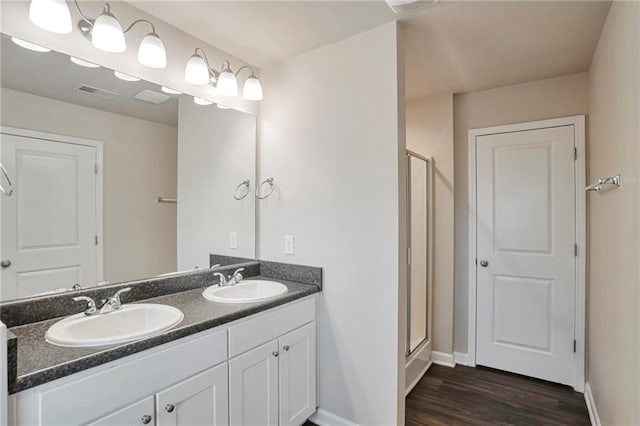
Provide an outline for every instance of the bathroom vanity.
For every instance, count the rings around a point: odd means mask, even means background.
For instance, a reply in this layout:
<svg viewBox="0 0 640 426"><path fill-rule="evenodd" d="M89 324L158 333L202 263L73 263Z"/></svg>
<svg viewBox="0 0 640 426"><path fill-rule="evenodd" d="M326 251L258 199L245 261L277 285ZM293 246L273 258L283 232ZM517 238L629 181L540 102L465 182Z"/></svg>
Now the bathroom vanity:
<svg viewBox="0 0 640 426"><path fill-rule="evenodd" d="M203 295L204 287L136 301L171 306L184 312L184 319L172 329L145 339L103 347L70 348L53 345L44 339L45 331L61 318L21 325L10 329L17 337L18 343L16 379L9 386L9 425L200 425L301 425L316 409L316 341L318 285L260 276L260 279L279 281L287 287L287 293L259 303L226 304L209 301ZM210 275L214 272L205 271L198 274Z"/></svg>

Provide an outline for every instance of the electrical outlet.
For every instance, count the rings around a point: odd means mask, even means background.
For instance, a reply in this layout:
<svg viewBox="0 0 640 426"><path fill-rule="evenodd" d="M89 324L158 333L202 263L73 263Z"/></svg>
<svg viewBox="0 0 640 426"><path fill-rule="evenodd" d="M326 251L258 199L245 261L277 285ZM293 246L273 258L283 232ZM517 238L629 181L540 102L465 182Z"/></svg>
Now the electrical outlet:
<svg viewBox="0 0 640 426"><path fill-rule="evenodd" d="M294 253L294 237L291 235L288 235L284 236L284 253L289 255L293 255Z"/></svg>
<svg viewBox="0 0 640 426"><path fill-rule="evenodd" d="M235 232L231 232L229 236L229 248L232 249L237 249L237 233Z"/></svg>

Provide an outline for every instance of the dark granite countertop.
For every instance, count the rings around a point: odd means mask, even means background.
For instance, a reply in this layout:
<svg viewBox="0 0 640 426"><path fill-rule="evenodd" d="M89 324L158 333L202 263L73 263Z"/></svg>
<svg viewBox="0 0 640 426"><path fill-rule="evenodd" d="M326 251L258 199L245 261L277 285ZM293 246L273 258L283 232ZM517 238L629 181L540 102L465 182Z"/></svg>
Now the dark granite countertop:
<svg viewBox="0 0 640 426"><path fill-rule="evenodd" d="M277 279L288 287L288 293L282 297L264 302L241 304L223 304L209 301L202 296L203 287L144 300L140 300L136 302L165 304L180 309L184 315L183 321L173 328L158 335L123 344L89 348L70 348L57 346L46 342L44 336L47 329L60 318L52 319L11 328L10 331L17 336L17 377L9 382L9 393L14 393L93 367L173 341L301 298L320 291L321 286ZM274 279L260 276L255 278Z"/></svg>

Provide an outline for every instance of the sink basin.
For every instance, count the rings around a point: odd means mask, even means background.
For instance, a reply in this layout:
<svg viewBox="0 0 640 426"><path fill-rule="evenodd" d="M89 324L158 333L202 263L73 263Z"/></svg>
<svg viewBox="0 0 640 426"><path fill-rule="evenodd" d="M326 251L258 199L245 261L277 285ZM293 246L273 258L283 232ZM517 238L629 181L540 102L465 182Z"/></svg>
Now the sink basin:
<svg viewBox="0 0 640 426"><path fill-rule="evenodd" d="M203 296L207 299L215 302L226 303L250 303L263 301L275 298L283 295L287 293L288 289L284 284L275 281L259 280L244 280L235 285L221 287L217 285L209 287L203 292Z"/></svg>
<svg viewBox="0 0 640 426"><path fill-rule="evenodd" d="M132 341L165 331L180 323L184 316L180 310L170 306L157 304L129 304L116 311L105 314L100 314L89 316L82 313L71 316L55 323L47 331L45 337L48 342L56 345L70 347L88 347L108 345Z"/></svg>

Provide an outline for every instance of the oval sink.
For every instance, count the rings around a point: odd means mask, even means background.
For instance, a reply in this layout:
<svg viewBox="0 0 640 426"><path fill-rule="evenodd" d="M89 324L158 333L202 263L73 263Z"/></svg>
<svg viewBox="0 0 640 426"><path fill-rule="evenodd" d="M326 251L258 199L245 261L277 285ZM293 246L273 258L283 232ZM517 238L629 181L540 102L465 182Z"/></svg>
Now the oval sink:
<svg viewBox="0 0 640 426"><path fill-rule="evenodd" d="M180 310L171 306L156 304L132 304L124 305L121 309L105 314L99 314L88 316L82 313L68 317L53 324L47 331L45 337L48 342L56 345L70 347L87 347L108 345L132 341L165 331L180 323L184 316Z"/></svg>
<svg viewBox="0 0 640 426"><path fill-rule="evenodd" d="M244 280L239 283L234 285L221 287L217 285L209 287L203 292L203 296L207 299L215 302L226 303L250 303L263 301L275 298L283 295L287 293L288 289L284 284L275 281L259 280Z"/></svg>

